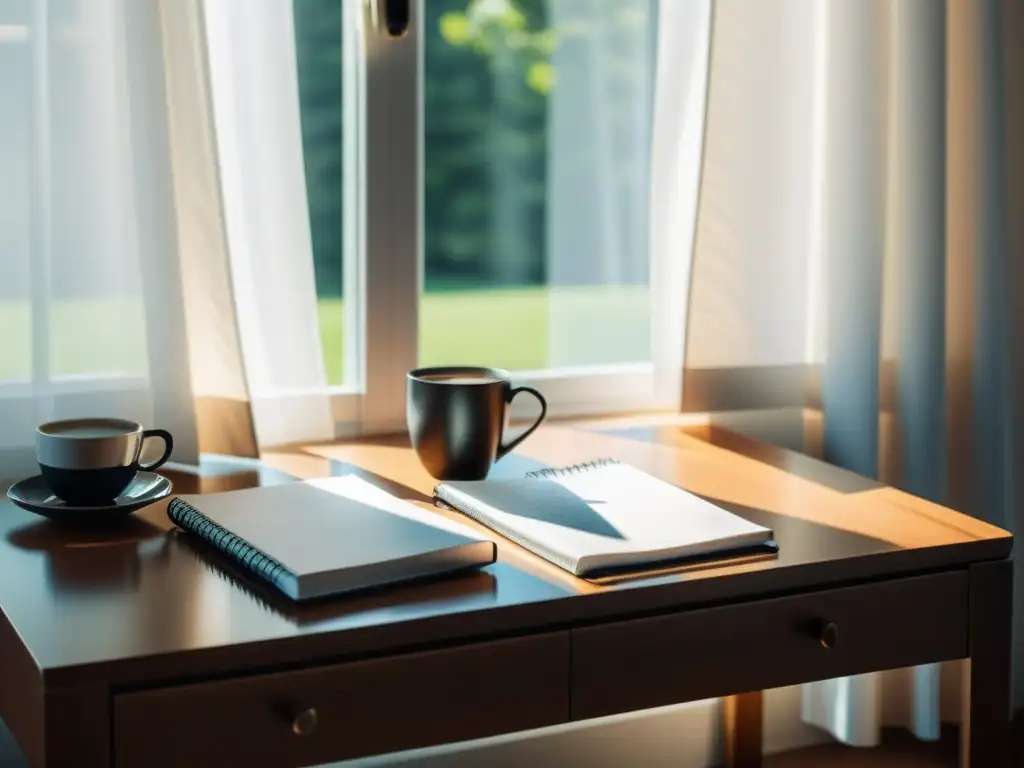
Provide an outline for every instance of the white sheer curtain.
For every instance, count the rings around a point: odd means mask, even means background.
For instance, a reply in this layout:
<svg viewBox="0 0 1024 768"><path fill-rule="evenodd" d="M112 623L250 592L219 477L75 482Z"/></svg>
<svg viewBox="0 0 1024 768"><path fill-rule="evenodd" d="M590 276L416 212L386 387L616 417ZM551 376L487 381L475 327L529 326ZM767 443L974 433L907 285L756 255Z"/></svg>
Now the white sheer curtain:
<svg viewBox="0 0 1024 768"><path fill-rule="evenodd" d="M175 461L195 463L201 450L255 456L258 442L270 444L334 437L319 340L304 180L290 0L0 0L0 407L0 477L14 479L33 471L34 425L47 419L86 415L119 415L171 430L175 437Z"/></svg>
<svg viewBox="0 0 1024 768"><path fill-rule="evenodd" d="M303 160L292 0L217 0L203 3L212 111L232 285L232 298L257 435L260 445L334 439L334 424L318 327L317 302ZM356 17L360 5L349 2L347 12Z"/></svg>
<svg viewBox="0 0 1024 768"><path fill-rule="evenodd" d="M652 254L650 275L654 313L651 334L651 345L656 367L655 390L678 397L682 387L683 365L686 353L686 313L661 311L680 306L680 297L689 297L703 159L706 143L706 125L713 10L712 0L692 0L686 3L662 2L658 3L658 32L651 154L649 235Z"/></svg>
<svg viewBox="0 0 1024 768"><path fill-rule="evenodd" d="M198 454L177 246L167 126L159 16L156 4L113 0L0 0L0 345L0 475L13 479L32 471L34 426L45 419L86 415L120 415L170 430L175 435L175 461L195 461Z"/></svg>
<svg viewBox="0 0 1024 768"><path fill-rule="evenodd" d="M187 323L196 411L203 450L255 456L259 446L334 439L334 423L320 340L303 159L292 0L160 0L171 117L171 131L182 272L188 299ZM348 12L355 17L359 4L347 3Z"/></svg>

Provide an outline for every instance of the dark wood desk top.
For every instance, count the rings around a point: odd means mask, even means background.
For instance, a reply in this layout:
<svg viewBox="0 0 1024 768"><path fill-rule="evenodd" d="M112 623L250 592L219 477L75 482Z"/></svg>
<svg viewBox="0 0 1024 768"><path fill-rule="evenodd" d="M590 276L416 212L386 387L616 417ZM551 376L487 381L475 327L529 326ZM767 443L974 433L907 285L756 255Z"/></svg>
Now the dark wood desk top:
<svg viewBox="0 0 1024 768"><path fill-rule="evenodd" d="M775 530L781 551L778 558L691 569L605 586L577 579L508 542L499 543L499 563L477 574L298 607L235 575L228 564L171 528L163 504L148 508L114 530L78 532L46 522L5 502L0 505L0 648L10 648L16 634L48 686L72 686L101 680L121 688L229 674L234 670L276 669L581 624L905 574L963 567L973 562L1007 557L1013 540L1006 532L952 511L780 451L739 440L728 449L670 427L641 434L608 435L547 426L496 467L495 474L517 474L540 465L562 465L611 455L709 498ZM355 471L406 498L428 505L432 482L402 440L308 447L268 454L261 466L240 460L210 459L199 474L169 472L178 492L210 492Z"/></svg>

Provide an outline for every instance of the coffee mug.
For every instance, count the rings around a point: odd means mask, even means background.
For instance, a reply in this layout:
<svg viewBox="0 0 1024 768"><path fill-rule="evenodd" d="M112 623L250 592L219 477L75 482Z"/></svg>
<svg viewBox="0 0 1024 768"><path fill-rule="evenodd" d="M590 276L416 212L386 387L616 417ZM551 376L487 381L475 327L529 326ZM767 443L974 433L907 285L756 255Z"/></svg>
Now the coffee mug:
<svg viewBox="0 0 1024 768"><path fill-rule="evenodd" d="M138 470L152 471L167 462L173 447L173 438L167 431L159 429L144 430L141 424L128 420L113 418L84 418L47 422L36 429L36 455L44 481L55 495L69 504L80 506L108 503L115 499L130 485ZM139 462L145 442L151 436L164 441L164 452L158 460L146 465Z"/></svg>
<svg viewBox="0 0 1024 768"><path fill-rule="evenodd" d="M413 446L423 465L432 476L440 480L479 480L486 477L492 465L520 443L538 427L546 414L547 406L545 398L531 387L512 387L508 372L501 369L481 367L436 367L412 370L407 377L407 423ZM514 397L521 392L532 394L540 401L541 413L532 425L508 443L501 441L507 425L507 409Z"/></svg>

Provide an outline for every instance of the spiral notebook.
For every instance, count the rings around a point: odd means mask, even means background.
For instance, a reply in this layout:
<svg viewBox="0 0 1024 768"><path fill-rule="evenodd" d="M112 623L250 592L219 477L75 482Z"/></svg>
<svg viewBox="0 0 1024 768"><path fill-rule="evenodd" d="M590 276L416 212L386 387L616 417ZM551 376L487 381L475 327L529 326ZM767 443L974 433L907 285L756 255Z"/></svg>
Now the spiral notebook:
<svg viewBox="0 0 1024 768"><path fill-rule="evenodd" d="M400 499L353 475L213 494L181 495L169 502L167 515L178 527L206 541L246 571L298 601L480 567L495 562L496 546L470 529Z"/></svg>
<svg viewBox="0 0 1024 768"><path fill-rule="evenodd" d="M773 531L630 466L610 459L559 469L547 469L527 474L524 478L442 483L435 488L435 498L577 576L589 577L630 568L641 568L694 558L728 556L761 549L775 551Z"/></svg>

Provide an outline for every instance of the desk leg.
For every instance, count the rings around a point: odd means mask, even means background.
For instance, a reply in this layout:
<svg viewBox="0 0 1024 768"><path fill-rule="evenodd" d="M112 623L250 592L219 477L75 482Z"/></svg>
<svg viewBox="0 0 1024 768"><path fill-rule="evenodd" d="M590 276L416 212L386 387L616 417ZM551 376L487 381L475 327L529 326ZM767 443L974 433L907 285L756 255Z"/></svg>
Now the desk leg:
<svg viewBox="0 0 1024 768"><path fill-rule="evenodd" d="M45 750L45 768L108 768L112 765L111 752L111 696L108 688L99 684L81 688L46 691L44 704Z"/></svg>
<svg viewBox="0 0 1024 768"><path fill-rule="evenodd" d="M973 565L970 570L969 657L964 665L965 671L961 740L961 768L1000 768L1009 764L1010 674L1012 611L1012 562L1005 560Z"/></svg>
<svg viewBox="0 0 1024 768"><path fill-rule="evenodd" d="M762 761L762 738L763 724L762 691L757 691L727 697L723 699L722 708L723 713L724 763L725 768L760 768Z"/></svg>

